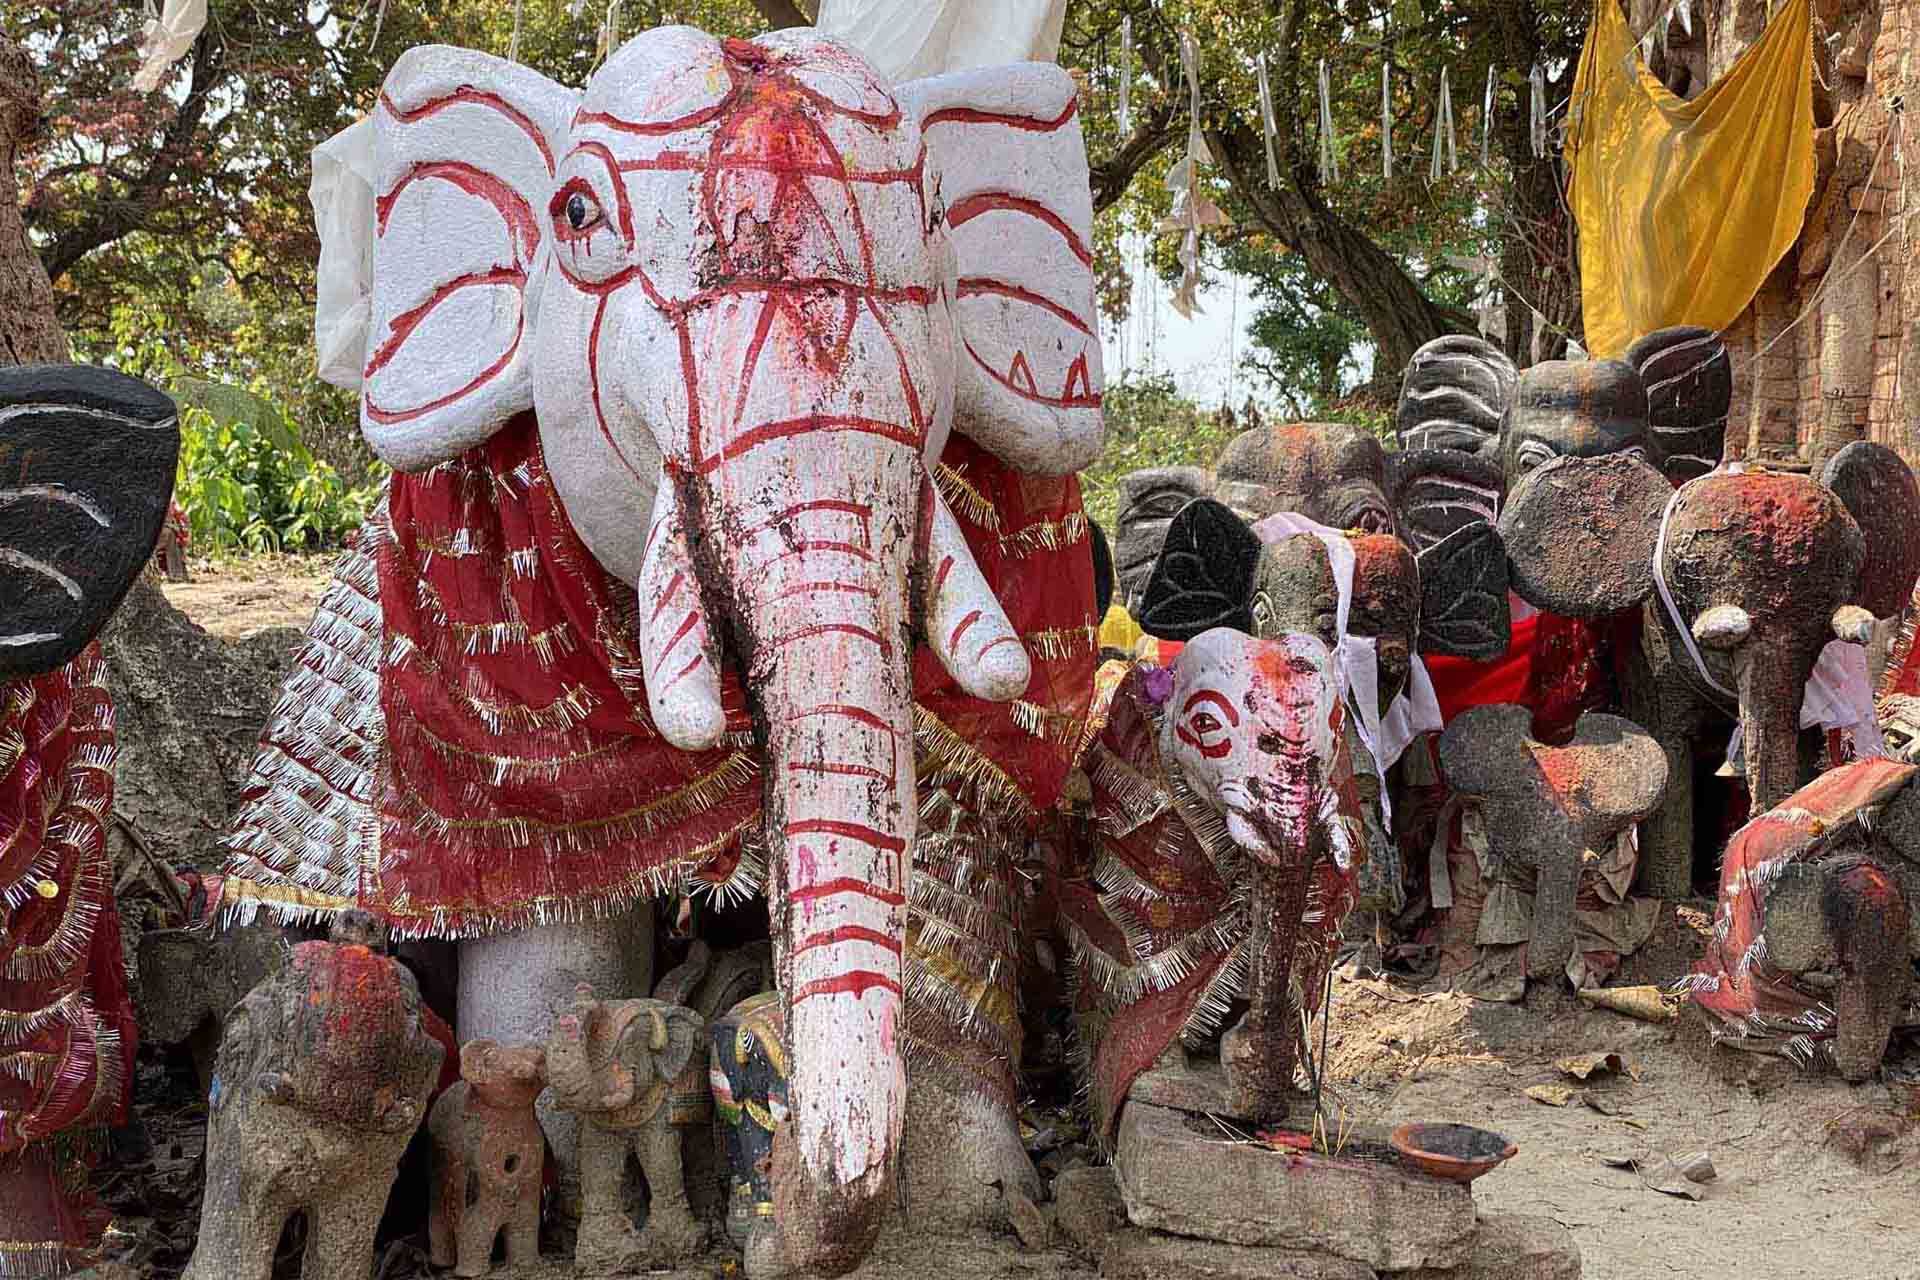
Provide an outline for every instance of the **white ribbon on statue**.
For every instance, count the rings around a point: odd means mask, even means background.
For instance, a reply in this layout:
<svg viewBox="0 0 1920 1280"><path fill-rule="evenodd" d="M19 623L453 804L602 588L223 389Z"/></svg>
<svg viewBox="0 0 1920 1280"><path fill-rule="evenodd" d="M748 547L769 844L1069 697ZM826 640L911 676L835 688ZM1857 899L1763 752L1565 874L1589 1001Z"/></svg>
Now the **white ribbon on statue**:
<svg viewBox="0 0 1920 1280"><path fill-rule="evenodd" d="M1890 753L1877 723L1866 649L1859 645L1834 639L1823 648L1803 692L1798 727L1849 730L1857 757L1885 756ZM1719 682L1710 672L1692 634L1692 628L1680 612L1668 586L1664 569L1664 553L1671 517L1682 494L1706 477L1702 476L1676 490L1664 509L1653 557L1653 575L1660 600L1699 676L1707 686L1738 707L1738 695ZM1744 772L1744 731L1737 718L1727 751L1725 767L1735 773ZM1744 469L1741 463L1730 463L1710 474L1737 474Z"/></svg>
<svg viewBox="0 0 1920 1280"><path fill-rule="evenodd" d="M1384 718L1379 711L1377 646L1374 638L1351 635L1348 626L1357 557L1346 534L1290 511L1269 516L1253 525L1256 535L1268 545L1297 534L1309 534L1319 539L1327 551L1337 587L1336 625L1341 692L1355 720L1360 738L1374 760L1375 771L1381 780L1381 801L1384 818L1391 825L1391 808L1384 776L1419 734L1439 730L1443 723L1430 675L1416 653L1407 689L1398 694Z"/></svg>

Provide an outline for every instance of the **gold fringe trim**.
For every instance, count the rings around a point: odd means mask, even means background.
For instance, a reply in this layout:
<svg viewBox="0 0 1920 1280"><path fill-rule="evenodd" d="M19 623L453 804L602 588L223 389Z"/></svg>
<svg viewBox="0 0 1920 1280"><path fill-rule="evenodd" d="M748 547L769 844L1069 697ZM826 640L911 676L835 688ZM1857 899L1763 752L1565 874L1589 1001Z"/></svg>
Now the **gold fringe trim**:
<svg viewBox="0 0 1920 1280"><path fill-rule="evenodd" d="M998 540L1002 554L1010 558L1021 558L1042 550L1055 551L1084 542L1088 536L1087 517L1081 512L1073 512L1060 521L1043 521L1025 527L1014 533L1003 536Z"/></svg>
<svg viewBox="0 0 1920 1280"><path fill-rule="evenodd" d="M1068 746L1076 746L1081 740L1084 722L1081 717L1054 711L1027 700L1019 700L1009 705L1009 717L1017 727L1034 737Z"/></svg>
<svg viewBox="0 0 1920 1280"><path fill-rule="evenodd" d="M516 844L531 844L533 835L550 835L602 830L625 823L638 824L642 834L656 830L660 820L687 817L705 810L758 777L758 763L748 753L733 752L718 766L673 792L622 812L569 823L549 823L520 816L497 818L454 818L439 813L396 777L393 781L397 790L417 808L429 831L439 833L470 830L507 831Z"/></svg>
<svg viewBox="0 0 1920 1280"><path fill-rule="evenodd" d="M964 470L965 464L951 465L943 462L936 465L934 478L942 496L950 509L996 537L1000 535L1002 526L998 510L990 500L965 477Z"/></svg>
<svg viewBox="0 0 1920 1280"><path fill-rule="evenodd" d="M1030 653L1048 661L1060 661L1094 652L1098 646L1099 627L1090 623L1080 626L1047 629L1022 635L1020 640Z"/></svg>
<svg viewBox="0 0 1920 1280"><path fill-rule="evenodd" d="M557 656L571 654L577 646L570 624L564 621L539 632L531 632L525 622L507 621L479 624L452 622L449 627L456 643L466 655L499 654L513 648L530 648L543 666L552 664Z"/></svg>
<svg viewBox="0 0 1920 1280"><path fill-rule="evenodd" d="M913 708L918 777L923 785L970 787L993 809L1006 816L1024 821L1034 815L1033 807L1017 784L997 765L936 717L916 703Z"/></svg>

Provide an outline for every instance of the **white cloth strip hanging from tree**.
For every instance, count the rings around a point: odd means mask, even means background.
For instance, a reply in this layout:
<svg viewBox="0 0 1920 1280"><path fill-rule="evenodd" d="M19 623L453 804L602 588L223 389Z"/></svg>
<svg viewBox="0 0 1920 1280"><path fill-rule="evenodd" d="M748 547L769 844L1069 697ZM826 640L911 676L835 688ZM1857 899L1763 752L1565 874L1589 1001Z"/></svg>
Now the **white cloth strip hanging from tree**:
<svg viewBox="0 0 1920 1280"><path fill-rule="evenodd" d="M513 26L508 55L508 61L516 63L520 61L520 45L523 22L523 10L524 0L514 0L513 19Z"/></svg>
<svg viewBox="0 0 1920 1280"><path fill-rule="evenodd" d="M1320 176L1322 183L1336 182L1340 179L1338 152L1334 131L1331 107L1331 87L1330 74L1325 60L1321 58L1318 68L1319 125L1320 141Z"/></svg>
<svg viewBox="0 0 1920 1280"><path fill-rule="evenodd" d="M207 22L207 0L166 0L164 8L157 16L149 17L143 28L141 52L143 61L133 81L136 92L147 93L156 89L176 62L189 51Z"/></svg>
<svg viewBox="0 0 1920 1280"><path fill-rule="evenodd" d="M1183 267L1181 282L1171 304L1184 319L1200 313L1197 301L1201 266L1200 240L1202 228L1224 226L1228 222L1223 212L1203 192L1200 171L1210 155L1201 126L1198 51L1190 35L1181 36L1181 60L1189 84L1190 123L1187 152L1170 170L1166 182L1174 197L1172 212L1155 227L1157 233L1181 236L1178 258Z"/></svg>
<svg viewBox="0 0 1920 1280"><path fill-rule="evenodd" d="M1487 74L1483 102L1482 131L1480 158L1483 167L1490 165L1491 142L1491 132L1494 113L1496 74L1496 67L1490 64Z"/></svg>
<svg viewBox="0 0 1920 1280"><path fill-rule="evenodd" d="M1684 33L1690 38L1693 34L1693 27L1691 9L1691 0L1678 0L1675 11L1681 23Z"/></svg>
<svg viewBox="0 0 1920 1280"><path fill-rule="evenodd" d="M1276 153L1276 125L1265 56L1263 52L1257 63L1257 84L1259 103L1262 119L1263 137L1269 187L1277 188L1281 183Z"/></svg>
<svg viewBox="0 0 1920 1280"><path fill-rule="evenodd" d="M1382 61L1381 98L1382 171L1384 180L1391 181L1393 174L1392 118L1391 107L1391 63L1389 58Z"/></svg>
<svg viewBox="0 0 1920 1280"><path fill-rule="evenodd" d="M1537 158L1544 158L1548 153L1546 78L1544 68L1536 62L1530 71L1529 80L1531 93L1530 116L1530 138L1533 155Z"/></svg>
<svg viewBox="0 0 1920 1280"><path fill-rule="evenodd" d="M1450 174L1458 171L1457 147L1450 86L1450 68L1443 66L1440 84L1430 175L1430 182L1438 182L1444 173Z"/></svg>
<svg viewBox="0 0 1920 1280"><path fill-rule="evenodd" d="M1131 84L1133 77L1133 59L1131 17L1123 17L1120 32L1121 63L1117 94L1117 127L1123 138L1132 132L1131 105Z"/></svg>

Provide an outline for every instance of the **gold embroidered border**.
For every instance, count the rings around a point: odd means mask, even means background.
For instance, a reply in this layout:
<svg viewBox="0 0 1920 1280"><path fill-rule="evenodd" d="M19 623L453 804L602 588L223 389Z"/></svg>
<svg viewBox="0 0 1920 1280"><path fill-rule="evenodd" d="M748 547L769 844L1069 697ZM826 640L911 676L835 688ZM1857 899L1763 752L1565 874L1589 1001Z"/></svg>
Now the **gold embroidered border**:
<svg viewBox="0 0 1920 1280"><path fill-rule="evenodd" d="M996 537L1000 535L1002 528L999 512L991 501L967 479L964 473L965 464L951 465L943 462L936 465L934 478L942 496L951 510Z"/></svg>
<svg viewBox="0 0 1920 1280"><path fill-rule="evenodd" d="M1037 522L1000 538L999 543L1002 553L1009 558L1022 558L1042 550L1055 551L1084 542L1088 537L1088 523L1084 512L1073 512L1061 520Z"/></svg>

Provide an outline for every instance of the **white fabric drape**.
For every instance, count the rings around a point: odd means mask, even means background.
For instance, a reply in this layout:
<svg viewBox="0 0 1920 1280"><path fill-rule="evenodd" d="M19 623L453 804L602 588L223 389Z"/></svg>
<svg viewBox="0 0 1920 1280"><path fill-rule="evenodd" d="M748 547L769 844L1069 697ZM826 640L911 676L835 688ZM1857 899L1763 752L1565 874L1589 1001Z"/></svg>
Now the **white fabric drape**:
<svg viewBox="0 0 1920 1280"><path fill-rule="evenodd" d="M1064 0L822 0L815 29L857 49L881 74L896 83L973 68L1032 61L1049 62L1056 60L1066 9Z"/></svg>

